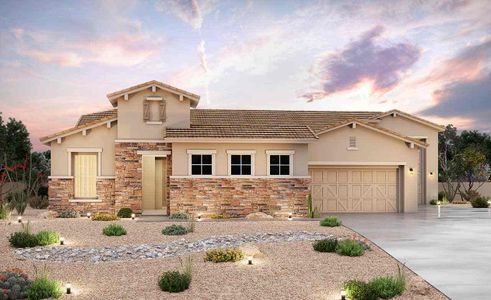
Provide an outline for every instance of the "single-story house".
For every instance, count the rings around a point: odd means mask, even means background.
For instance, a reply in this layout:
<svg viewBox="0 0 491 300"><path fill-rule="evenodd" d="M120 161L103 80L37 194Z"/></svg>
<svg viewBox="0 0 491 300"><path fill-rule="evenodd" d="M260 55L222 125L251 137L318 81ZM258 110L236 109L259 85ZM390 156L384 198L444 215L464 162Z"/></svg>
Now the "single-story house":
<svg viewBox="0 0 491 300"><path fill-rule="evenodd" d="M81 211L116 211L124 207L131 207L136 213L169 214L184 211L206 215L225 213L235 216L243 216L256 211L274 212L280 216L305 214L307 209L307 196L311 192L314 206L322 213L357 212L416 212L419 204L424 204L438 196L438 132L445 130L441 126L402 111L374 112L258 110L197 109L200 96L157 81L150 81L106 95L114 109L106 111L82 115L74 127L41 138L41 142L51 147L51 176L49 180L49 199L51 208L58 211L71 208Z"/></svg>

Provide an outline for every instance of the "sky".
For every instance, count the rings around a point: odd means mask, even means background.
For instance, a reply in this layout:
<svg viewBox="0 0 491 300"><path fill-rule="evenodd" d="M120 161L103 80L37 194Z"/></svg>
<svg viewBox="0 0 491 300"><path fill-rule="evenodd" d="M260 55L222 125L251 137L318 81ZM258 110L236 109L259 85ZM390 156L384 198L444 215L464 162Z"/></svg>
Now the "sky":
<svg viewBox="0 0 491 300"><path fill-rule="evenodd" d="M74 126L81 114L111 109L106 94L150 80L157 80L200 95L199 108L215 108L384 111L399 109L444 125L451 123L461 129L491 130L491 1L449 0L419 1L396 0L382 1L294 1L182 0L34 1L0 0L0 110L4 118L13 117L24 122L30 133L35 150L45 150L38 138Z"/></svg>

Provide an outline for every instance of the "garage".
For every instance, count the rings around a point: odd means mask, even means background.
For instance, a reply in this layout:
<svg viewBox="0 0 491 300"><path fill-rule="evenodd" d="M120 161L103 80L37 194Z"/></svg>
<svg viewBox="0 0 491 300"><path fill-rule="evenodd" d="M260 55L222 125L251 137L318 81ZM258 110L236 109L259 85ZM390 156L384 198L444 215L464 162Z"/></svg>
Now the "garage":
<svg viewBox="0 0 491 300"><path fill-rule="evenodd" d="M311 189L312 193L313 205L322 213L366 212L399 212L398 200L399 188L398 171L397 166L391 167L349 167L345 168L341 167L313 167L309 167L309 172L312 179Z"/></svg>

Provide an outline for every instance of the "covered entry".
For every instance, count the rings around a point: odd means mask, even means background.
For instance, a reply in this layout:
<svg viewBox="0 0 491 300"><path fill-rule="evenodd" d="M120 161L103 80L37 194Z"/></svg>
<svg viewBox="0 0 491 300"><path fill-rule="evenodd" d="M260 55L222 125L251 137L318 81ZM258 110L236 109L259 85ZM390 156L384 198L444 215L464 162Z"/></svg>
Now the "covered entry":
<svg viewBox="0 0 491 300"><path fill-rule="evenodd" d="M167 214L167 159L166 155L154 153L152 151L148 151L149 153L142 155L142 206L143 214Z"/></svg>
<svg viewBox="0 0 491 300"><path fill-rule="evenodd" d="M314 206L322 213L337 212L399 212L399 187L398 170L397 166L365 167L328 167L324 166L318 167L313 166L308 169L312 179L311 189Z"/></svg>

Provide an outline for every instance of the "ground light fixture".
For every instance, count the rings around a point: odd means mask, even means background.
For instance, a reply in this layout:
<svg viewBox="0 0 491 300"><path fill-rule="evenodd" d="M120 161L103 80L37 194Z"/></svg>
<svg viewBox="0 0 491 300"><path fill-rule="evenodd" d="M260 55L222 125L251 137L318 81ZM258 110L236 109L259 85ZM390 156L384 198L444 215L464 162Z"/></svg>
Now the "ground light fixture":
<svg viewBox="0 0 491 300"><path fill-rule="evenodd" d="M289 213L288 220L291 221L292 221L292 213Z"/></svg>
<svg viewBox="0 0 491 300"><path fill-rule="evenodd" d="M252 256L248 256L247 258L248 262L248 265L253 265L253 257Z"/></svg>
<svg viewBox="0 0 491 300"><path fill-rule="evenodd" d="M441 214L441 201L437 201L438 214L438 218L440 218Z"/></svg>
<svg viewBox="0 0 491 300"><path fill-rule="evenodd" d="M202 215L200 214L198 214L197 219L197 221L200 221L198 222L202 221Z"/></svg>
<svg viewBox="0 0 491 300"><path fill-rule="evenodd" d="M91 217L91 213L89 212L87 212L86 216L87 214L87 218L90 218Z"/></svg>
<svg viewBox="0 0 491 300"><path fill-rule="evenodd" d="M60 237L59 241L60 243L60 245L64 245L65 240L64 237Z"/></svg>
<svg viewBox="0 0 491 300"><path fill-rule="evenodd" d="M72 288L70 283L67 283L66 286L66 294L71 294L71 288Z"/></svg>
<svg viewBox="0 0 491 300"><path fill-rule="evenodd" d="M134 220L135 220L136 215L134 214L136 213L132 213L131 215L131 219Z"/></svg>
<svg viewBox="0 0 491 300"><path fill-rule="evenodd" d="M22 216L18 216L17 221L18 219L18 223L22 223Z"/></svg>
<svg viewBox="0 0 491 300"><path fill-rule="evenodd" d="M347 291L343 290L341 292L341 300L346 300L346 292Z"/></svg>

